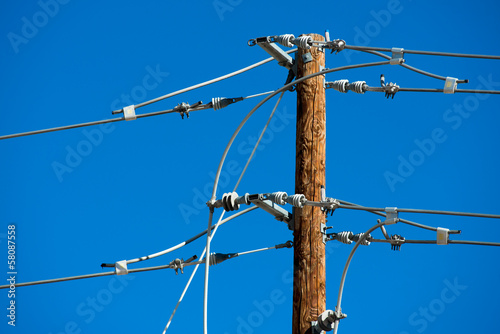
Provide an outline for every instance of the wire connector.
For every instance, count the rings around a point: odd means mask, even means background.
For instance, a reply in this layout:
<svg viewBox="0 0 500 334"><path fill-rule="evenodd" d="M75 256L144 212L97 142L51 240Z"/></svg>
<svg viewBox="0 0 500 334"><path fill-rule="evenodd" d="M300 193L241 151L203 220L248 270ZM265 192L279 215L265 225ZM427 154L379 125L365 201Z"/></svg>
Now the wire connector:
<svg viewBox="0 0 500 334"><path fill-rule="evenodd" d="M437 235L436 244L439 245L446 245L448 244L449 234L449 229L438 227L437 230Z"/></svg>
<svg viewBox="0 0 500 334"><path fill-rule="evenodd" d="M276 245L275 248L275 249L288 248L292 248L293 246L293 242L289 240L290 241L284 242L286 243Z"/></svg>
<svg viewBox="0 0 500 334"><path fill-rule="evenodd" d="M390 240L391 246L391 250L398 251L400 250L401 246L405 241L405 238L399 235L392 235Z"/></svg>
<svg viewBox="0 0 500 334"><path fill-rule="evenodd" d="M386 216L386 220L384 221L385 225L388 225L395 224L399 221L397 207L387 207L385 208Z"/></svg>
<svg viewBox="0 0 500 334"><path fill-rule="evenodd" d="M391 49L392 53L392 57L390 60L390 64L393 65L399 65L405 62L404 55L404 49L402 48L396 48L394 47Z"/></svg>
<svg viewBox="0 0 500 334"><path fill-rule="evenodd" d="M127 262L126 260L122 260L115 263L114 268L115 266L115 271L116 275L124 275L128 274Z"/></svg>
<svg viewBox="0 0 500 334"><path fill-rule="evenodd" d="M457 86L457 78L450 77L446 77L446 78L443 91L444 94L454 94Z"/></svg>
<svg viewBox="0 0 500 334"><path fill-rule="evenodd" d="M133 105L129 105L131 106L124 107L123 110L124 117L126 121L133 120L137 119L135 111L135 106Z"/></svg>

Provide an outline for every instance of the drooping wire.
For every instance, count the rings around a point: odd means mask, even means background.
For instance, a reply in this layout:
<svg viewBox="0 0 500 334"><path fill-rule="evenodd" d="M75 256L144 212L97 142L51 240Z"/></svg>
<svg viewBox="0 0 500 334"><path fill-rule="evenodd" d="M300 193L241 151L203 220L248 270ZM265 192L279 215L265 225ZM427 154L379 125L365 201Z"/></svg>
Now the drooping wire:
<svg viewBox="0 0 500 334"><path fill-rule="evenodd" d="M398 218L398 221L406 224L409 225L436 232L437 228L425 225L411 221L401 218ZM356 206L361 207L363 206L350 202L348 202L343 200L339 200L338 199L339 203L346 204L352 206ZM372 211L367 211L383 217L387 217L385 212ZM459 234L462 232L459 230L451 230L450 229L449 234Z"/></svg>
<svg viewBox="0 0 500 334"><path fill-rule="evenodd" d="M0 136L0 140L39 134L52 132L65 130L89 126L109 123L121 121L126 121L125 116L120 118L116 118L104 120L83 123L58 127L13 134L8 135ZM186 111L189 116L189 112L194 111L209 109L214 108L212 109L218 110L228 105L220 106L220 103L215 104L204 104L198 103L192 106L187 105ZM180 112L178 107L174 107L176 108L135 115L137 119L142 118L161 115ZM244 97L239 98L231 103L260 96L271 93L269 92L255 94ZM224 98L214 98L213 100L218 102L222 100L229 100Z"/></svg>
<svg viewBox="0 0 500 334"><path fill-rule="evenodd" d="M482 218L500 219L500 215L496 214L473 213L463 212L450 211L438 210L414 209L402 208L397 208L398 213L399 212L411 213L430 214L449 215ZM339 204L338 207L339 208L357 210L369 211L371 212L376 211L380 212L385 210L385 208L368 207L356 205L349 205Z"/></svg>
<svg viewBox="0 0 500 334"><path fill-rule="evenodd" d="M409 65L405 63L400 63L399 66L401 66L405 68L420 74L431 77L436 79L445 81L446 77L434 74L417 68ZM387 55L377 51L367 50L358 50L360 51L376 55L389 60L391 59L391 57ZM457 80L457 83L468 83L468 79L460 79L462 80Z"/></svg>
<svg viewBox="0 0 500 334"><path fill-rule="evenodd" d="M246 163L240 176L235 186L233 191L235 191L238 187L248 167L249 163L250 163L263 136L266 131L279 104L285 92L286 91L283 91L277 101L269 117L267 122L264 127Z"/></svg>
<svg viewBox="0 0 500 334"><path fill-rule="evenodd" d="M207 230L204 231L174 246L159 252L150 255L137 258L129 260L127 260L127 264L137 263L138 262L147 260L161 256L167 254L184 246L196 240L206 234ZM219 225L222 225L229 221L242 215L258 208L259 207L253 206L251 207L240 211L221 221ZM211 229L213 230L216 226L212 226Z"/></svg>
<svg viewBox="0 0 500 334"><path fill-rule="evenodd" d="M487 55L467 54L461 53L439 52L431 51L409 50L403 49L402 51L403 53L412 54L428 55L439 56L457 57L466 58L492 59L496 59L496 60L500 59L500 56L492 55ZM392 52L392 48L383 48L377 47L363 46L345 45L344 48L347 49L362 51L373 51Z"/></svg>
<svg viewBox="0 0 500 334"><path fill-rule="evenodd" d="M341 304L343 291L346 277L349 266L354 254L356 250L365 240L370 234L372 232L386 223L380 222L369 229L360 237L352 249L345 264L341 279L338 296L336 309L337 317L334 326L333 333L336 334L338 330L339 321L341 313Z"/></svg>
<svg viewBox="0 0 500 334"><path fill-rule="evenodd" d="M75 276L60 278L44 280L29 282L19 283L15 283L15 287L30 286L35 285L55 283L67 281L83 279L114 275L115 275L115 271L109 271L111 272L106 272L91 274ZM141 272L158 270L165 269L173 268L175 267L171 264L167 265L164 265L152 267L139 268L135 269L129 269L127 273L136 273ZM182 264L185 266L199 265L199 262L191 262ZM10 287L10 285L1 285L0 289L6 289Z"/></svg>

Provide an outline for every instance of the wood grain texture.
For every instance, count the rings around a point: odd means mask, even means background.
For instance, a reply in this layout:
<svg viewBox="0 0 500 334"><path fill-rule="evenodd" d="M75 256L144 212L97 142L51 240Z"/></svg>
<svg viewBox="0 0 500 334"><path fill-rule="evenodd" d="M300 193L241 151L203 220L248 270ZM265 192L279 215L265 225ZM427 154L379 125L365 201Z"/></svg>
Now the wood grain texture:
<svg viewBox="0 0 500 334"><path fill-rule="evenodd" d="M295 211L294 250L293 327L292 334L300 334L311 333L311 322L317 319L318 315L325 311L325 250L320 229L320 224L326 222L320 208L308 206ZM308 200L317 201L321 200L321 185L325 185L325 166L326 122L324 76L318 76L300 83L297 87L297 117L296 140L296 162L295 193L305 195ZM299 49L297 56L297 78L319 71L321 66L325 66L325 54L315 47L308 50ZM313 61L304 64L301 56L309 51L312 55ZM311 34L313 40L324 40L323 35Z"/></svg>

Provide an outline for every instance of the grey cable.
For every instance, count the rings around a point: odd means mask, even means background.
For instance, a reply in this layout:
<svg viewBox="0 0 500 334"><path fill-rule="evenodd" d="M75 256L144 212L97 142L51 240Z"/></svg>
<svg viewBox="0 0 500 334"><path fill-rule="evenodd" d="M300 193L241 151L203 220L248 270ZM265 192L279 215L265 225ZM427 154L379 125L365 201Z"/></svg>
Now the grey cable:
<svg viewBox="0 0 500 334"><path fill-rule="evenodd" d="M83 275L53 279L52 279L13 284L17 287L45 284L67 281L99 277L106 276L115 275L114 271L109 272L98 273ZM173 266L169 264L170 265L163 265L159 266L142 268L132 269L128 270L128 274L133 273L149 271L165 269L173 268ZM190 262L188 263L184 263L184 266L197 265L199 262ZM0 289L5 289L10 287L10 285L1 285Z"/></svg>
<svg viewBox="0 0 500 334"><path fill-rule="evenodd" d="M398 87L398 92L412 92L443 93L444 89L424 88L404 88L400 87L399 89ZM487 94L500 94L500 91L496 90L487 90L467 89L455 89L454 93L464 93ZM366 91L379 92L385 92L384 87L373 87L366 85L365 84L364 88Z"/></svg>
<svg viewBox="0 0 500 334"><path fill-rule="evenodd" d="M372 66L387 65L391 63L388 61L381 62L377 62L360 64L344 66L313 73L291 82L276 90L272 93L267 96L254 107L245 117L239 125L233 134L228 143L224 151L220 161L214 182L214 185L211 200L213 202L215 202L217 189L221 171L226 157L229 150L236 137L241 129L255 111L259 108L266 102L274 96L290 88L294 85L313 77L333 72L345 70Z"/></svg>
<svg viewBox="0 0 500 334"><path fill-rule="evenodd" d="M130 260L127 260L127 264L135 263L158 257L164 255L180 248L196 240L206 234L208 230L205 230L181 243L162 251L146 256ZM243 210L239 212L234 214L227 218L221 221L219 225L222 225L229 221L242 215L246 213L254 210L259 207L253 206ZM216 226L212 226L211 229L213 230Z"/></svg>
<svg viewBox="0 0 500 334"><path fill-rule="evenodd" d="M444 81L446 80L446 77L438 75L425 71L419 69L411 66L404 63L398 65L420 74ZM385 54L376 51L366 50L358 50L360 51L376 55L389 60L391 59L391 57ZM464 79L460 80L457 80L457 83L468 83L468 80Z"/></svg>
<svg viewBox="0 0 500 334"><path fill-rule="evenodd" d="M135 106L136 109L177 95L199 88L212 84L237 75L272 61L274 60L273 56L256 63L241 69L222 76L216 78L205 82L201 83L179 90L156 98L151 100L140 103ZM297 51L297 49L287 50L286 53L292 53Z"/></svg>
<svg viewBox="0 0 500 334"><path fill-rule="evenodd" d="M263 136L266 131L269 124L272 119L275 112L285 92L286 91L283 91L280 96L273 109L269 117L267 122L264 127L249 157L245 166L244 167L242 172L234 188L233 193L237 189L250 163Z"/></svg>
<svg viewBox="0 0 500 334"><path fill-rule="evenodd" d="M109 123L127 120L123 117L118 118L82 123L58 127L32 131L8 135L0 136L0 140L1 140L31 135L46 133L89 126ZM137 114L136 117L137 119L154 116L178 112L178 109L168 109L165 110L147 113L141 114ZM201 105L203 106L191 108L188 110L189 112L203 110L213 108L206 105ZM270 93L271 92L265 92L244 97L241 99L248 99L256 97Z"/></svg>
<svg viewBox="0 0 500 334"><path fill-rule="evenodd" d="M500 247L500 243L496 242L473 241L460 240L448 240L448 244L460 244L473 245L492 246L496 246ZM407 243L412 244L437 244L436 240L408 240L404 239L406 240L400 240L401 244ZM391 240L381 239L370 239L370 242L389 243L391 243Z"/></svg>
<svg viewBox="0 0 500 334"><path fill-rule="evenodd" d="M421 224L415 222L400 218L398 218L398 221L406 224L409 225L437 232L437 228ZM345 204L352 206L362 207L363 206L353 203L342 200L338 200L340 203ZM367 211L383 217L386 217L386 213L382 212L372 211ZM449 234L459 234L462 232L459 230L451 230L450 229Z"/></svg>
<svg viewBox="0 0 500 334"><path fill-rule="evenodd" d="M213 206L210 209L209 219L208 222L206 247L205 266L204 292L203 318L203 322L204 334L208 334L208 329L207 325L208 321L208 286L210 259L210 254L211 232L212 221L214 210Z"/></svg>
<svg viewBox="0 0 500 334"><path fill-rule="evenodd" d="M458 57L469 58L492 59L500 59L500 56L490 55L483 55L469 54L459 53L439 52L431 51L409 50L403 49L402 51L403 53L414 54L426 55L441 56ZM344 48L347 49L362 51L373 51L392 52L392 48L383 48L377 47L363 46L345 45Z"/></svg>
<svg viewBox="0 0 500 334"><path fill-rule="evenodd" d="M500 219L500 215L494 214L473 213L438 210L413 209L402 208L397 208L398 212L429 214L451 215L458 216L474 217L481 218L485 218ZM340 208L357 210L372 211L384 211L386 208L380 208L360 206L354 205L355 206L349 205L339 204L338 207Z"/></svg>
<svg viewBox="0 0 500 334"><path fill-rule="evenodd" d="M341 313L341 303L344 286L347 272L351 261L356 250L359 246L367 237L370 233L378 228L386 224L382 222L372 227L365 232L359 239L354 246L349 255L344 268L341 279L337 301L336 312ZM335 321L333 333L336 334L338 330L339 320L340 319L336 319Z"/></svg>

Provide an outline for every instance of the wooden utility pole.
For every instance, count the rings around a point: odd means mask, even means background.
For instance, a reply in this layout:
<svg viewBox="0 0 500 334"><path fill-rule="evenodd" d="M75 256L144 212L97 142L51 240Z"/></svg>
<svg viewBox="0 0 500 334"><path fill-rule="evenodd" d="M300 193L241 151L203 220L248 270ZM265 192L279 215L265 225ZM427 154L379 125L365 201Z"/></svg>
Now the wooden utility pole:
<svg viewBox="0 0 500 334"><path fill-rule="evenodd" d="M293 322L292 334L311 334L311 321L315 321L320 314L325 311L325 246L322 241L321 224L325 222L325 216L319 207L308 206L295 209L294 248ZM309 201L321 201L321 186L325 184L325 166L326 122L324 76L320 75L298 84L297 91L296 163L295 194L304 194ZM325 52L315 47L309 49L299 49L296 59L297 63L297 78L320 71L325 65ZM311 34L313 40L324 40L323 36L316 34Z"/></svg>

